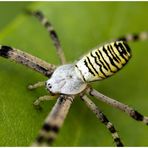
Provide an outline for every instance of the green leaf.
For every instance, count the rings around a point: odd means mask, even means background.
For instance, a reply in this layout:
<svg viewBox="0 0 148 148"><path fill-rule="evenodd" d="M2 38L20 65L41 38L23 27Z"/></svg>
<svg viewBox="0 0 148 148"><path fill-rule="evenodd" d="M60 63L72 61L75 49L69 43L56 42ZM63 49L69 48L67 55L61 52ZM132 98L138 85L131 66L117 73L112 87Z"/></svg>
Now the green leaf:
<svg viewBox="0 0 148 148"><path fill-rule="evenodd" d="M144 2L65 2L6 2L8 3L0 2L0 44L5 45L9 45L27 52L42 59L54 64L59 64L59 61L56 55L55 49L46 31L36 19L24 13L24 9L28 8L32 10L42 10L49 20L50 20L58 34L63 48L68 61L73 62L86 53L92 48L99 44L128 33L138 32L147 30L148 22L148 3ZM47 94L46 90L43 87L34 91L30 91L27 89L27 85L39 81L46 80L46 78L36 72L29 69L23 66L2 58L0 58L0 140L0 146L28 146L32 143L38 132L45 118L52 108L55 102L55 101L44 102L42 105L43 109L42 111L38 111L33 108L32 102L38 97ZM103 81L93 83L94 88L110 97L114 98L131 106L140 112L148 115L148 69L147 59L148 55L148 45L146 40L145 42L129 43L132 49L133 57L126 67L114 76ZM105 127L85 105L78 97L74 102L56 141L55 142L54 146L114 146L113 141L110 134ZM95 103L96 103L115 126L121 138L126 146L148 146L147 136L148 131L148 127L135 121L122 112L92 98Z"/></svg>

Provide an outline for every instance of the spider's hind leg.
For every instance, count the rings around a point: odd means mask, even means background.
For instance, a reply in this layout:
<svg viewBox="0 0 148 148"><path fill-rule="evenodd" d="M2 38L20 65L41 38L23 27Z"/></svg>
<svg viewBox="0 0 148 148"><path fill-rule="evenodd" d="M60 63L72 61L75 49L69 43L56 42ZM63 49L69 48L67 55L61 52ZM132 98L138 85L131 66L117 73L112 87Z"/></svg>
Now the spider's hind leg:
<svg viewBox="0 0 148 148"><path fill-rule="evenodd" d="M128 42L131 41L137 42L136 41L148 40L148 32L146 31L144 32L137 33L135 34L136 33L130 34L128 34L124 36L122 36L116 39L118 42L120 40Z"/></svg>
<svg viewBox="0 0 148 148"><path fill-rule="evenodd" d="M81 98L89 108L96 116L106 127L111 134L114 141L116 145L116 146L120 147L119 146L121 147L124 146L114 126L107 118L103 113L95 104L90 98L89 100L89 97L83 94L80 95Z"/></svg>
<svg viewBox="0 0 148 148"><path fill-rule="evenodd" d="M105 94L102 94L96 90L92 88L88 88L87 91L88 94L92 96L93 96L99 100L108 104L126 113L131 117L137 121L140 121L146 124L147 126L148 124L148 117L143 115L137 111L127 105L116 100L104 95Z"/></svg>

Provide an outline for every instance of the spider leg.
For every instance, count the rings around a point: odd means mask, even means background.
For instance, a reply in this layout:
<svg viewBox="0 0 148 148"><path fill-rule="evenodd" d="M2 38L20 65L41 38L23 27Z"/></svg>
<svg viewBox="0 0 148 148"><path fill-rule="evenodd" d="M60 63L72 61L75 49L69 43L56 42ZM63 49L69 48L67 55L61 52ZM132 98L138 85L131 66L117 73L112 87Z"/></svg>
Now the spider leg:
<svg viewBox="0 0 148 148"><path fill-rule="evenodd" d="M144 40L148 40L148 32L141 32L137 34L128 34L124 36L122 36L116 39L117 40L122 40L127 42L132 41L137 41Z"/></svg>
<svg viewBox="0 0 148 148"><path fill-rule="evenodd" d="M88 88L87 90L88 91L86 92L92 96L96 97L97 99L110 105L118 109L119 109L124 112L128 114L129 116L138 121L141 121L147 125L148 125L148 117L144 116L137 111L135 110L131 107L129 107L129 106L118 101L104 95L92 88Z"/></svg>
<svg viewBox="0 0 148 148"><path fill-rule="evenodd" d="M57 34L52 25L43 14L41 11L32 11L34 12L28 11L29 13L30 14L36 17L41 23L49 33L50 36L56 48L58 56L59 56L61 64L65 64L66 62L65 56L62 48ZM32 87L30 84L29 89L30 89L34 88L33 89L38 87L39 86L40 88L40 84L38 85L38 81L35 85L34 83L34 86L38 86L37 87ZM44 81L43 83L45 83Z"/></svg>
<svg viewBox="0 0 148 148"><path fill-rule="evenodd" d="M74 97L72 96L60 95L56 103L47 117L43 125L41 130L40 130L39 134L36 139L32 146L48 146L52 145L52 144L56 137L59 131L59 130L63 124L64 121L67 115L71 105L74 99Z"/></svg>
<svg viewBox="0 0 148 148"><path fill-rule="evenodd" d="M37 108L41 108L40 105L41 102L45 101L54 100L56 98L54 97L49 95L46 95L42 96L37 99L33 102L33 105Z"/></svg>
<svg viewBox="0 0 148 148"><path fill-rule="evenodd" d="M52 25L43 14L41 11L36 11L32 12L29 12L38 19L48 32L55 46L57 51L57 55L59 56L60 60L61 63L63 64L67 63L66 62L63 50L60 43L58 36Z"/></svg>
<svg viewBox="0 0 148 148"><path fill-rule="evenodd" d="M39 81L39 82L32 84L31 83L28 87L29 90L37 89L36 88L45 86L45 81Z"/></svg>
<svg viewBox="0 0 148 148"><path fill-rule="evenodd" d="M7 58L16 62L24 65L44 75L48 77L50 77L53 72L55 69L56 68L55 65L50 64L38 58L27 53L22 51L8 46L4 46L0 45L0 56L3 56L1 57Z"/></svg>
<svg viewBox="0 0 148 148"><path fill-rule="evenodd" d="M81 98L92 112L96 115L99 120L104 124L111 134L113 139L116 144L116 146L121 146L119 147L123 146L123 143L122 143L120 138L119 137L117 132L114 126L107 118L103 113L94 103L90 98L89 100L89 97L85 95L80 95Z"/></svg>

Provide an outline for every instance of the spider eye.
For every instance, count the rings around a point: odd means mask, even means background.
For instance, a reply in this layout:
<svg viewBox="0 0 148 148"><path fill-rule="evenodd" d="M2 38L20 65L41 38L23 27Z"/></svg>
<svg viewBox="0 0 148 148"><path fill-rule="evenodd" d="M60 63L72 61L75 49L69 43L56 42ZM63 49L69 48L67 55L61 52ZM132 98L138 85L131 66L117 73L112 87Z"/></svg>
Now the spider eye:
<svg viewBox="0 0 148 148"><path fill-rule="evenodd" d="M48 83L48 88L51 89L52 87L50 83Z"/></svg>

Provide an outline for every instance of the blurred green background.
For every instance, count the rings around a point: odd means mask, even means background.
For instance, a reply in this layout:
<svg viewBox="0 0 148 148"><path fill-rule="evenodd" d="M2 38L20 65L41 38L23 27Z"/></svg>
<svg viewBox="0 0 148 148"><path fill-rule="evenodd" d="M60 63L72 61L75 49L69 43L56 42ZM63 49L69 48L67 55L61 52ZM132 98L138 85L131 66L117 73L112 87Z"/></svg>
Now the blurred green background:
<svg viewBox="0 0 148 148"><path fill-rule="evenodd" d="M34 17L28 16L24 13L25 8L28 8L32 10L41 10L52 23L58 34L67 59L70 62L74 61L92 48L101 43L128 33L144 31L148 29L148 2L0 2L0 44L13 46L43 59L50 63L59 64L59 61L56 55L54 47L46 31ZM32 102L38 97L42 95L47 94L46 90L41 88L34 91L28 91L27 86L28 84L47 79L39 74L21 65L14 63L0 57L0 146L29 146L36 136L45 118L50 111L55 102L55 101L46 102L42 103L43 111L38 111L33 108ZM130 43L132 49L133 57L126 67L114 76L108 79L94 83L93 85L96 89L105 94L120 101L132 106L143 114L148 115L148 45L146 40L142 42ZM66 120L54 145L55 146L114 146L112 138L105 126L101 124L95 116L78 97L74 102ZM109 119L115 126L121 138L126 146L148 146L148 127L131 119L128 115L101 102L92 98L95 103L99 106Z"/></svg>

